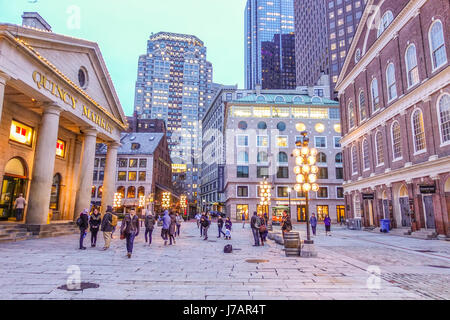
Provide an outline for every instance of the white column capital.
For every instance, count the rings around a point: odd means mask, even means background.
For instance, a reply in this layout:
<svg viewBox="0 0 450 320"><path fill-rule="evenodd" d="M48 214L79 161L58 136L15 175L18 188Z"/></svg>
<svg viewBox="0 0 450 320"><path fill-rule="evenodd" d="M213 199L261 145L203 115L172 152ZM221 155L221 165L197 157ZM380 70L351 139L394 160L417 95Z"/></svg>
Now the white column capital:
<svg viewBox="0 0 450 320"><path fill-rule="evenodd" d="M114 142L108 142L107 145L108 149L118 149L121 145L121 143L116 141L112 141Z"/></svg>
<svg viewBox="0 0 450 320"><path fill-rule="evenodd" d="M46 114L51 114L58 115L58 117L63 110L57 103L51 102L49 103L44 103L43 106L43 113Z"/></svg>
<svg viewBox="0 0 450 320"><path fill-rule="evenodd" d="M92 136L96 137L98 133L98 132L95 128L91 127L86 127L88 128L83 128L81 129L83 136Z"/></svg>

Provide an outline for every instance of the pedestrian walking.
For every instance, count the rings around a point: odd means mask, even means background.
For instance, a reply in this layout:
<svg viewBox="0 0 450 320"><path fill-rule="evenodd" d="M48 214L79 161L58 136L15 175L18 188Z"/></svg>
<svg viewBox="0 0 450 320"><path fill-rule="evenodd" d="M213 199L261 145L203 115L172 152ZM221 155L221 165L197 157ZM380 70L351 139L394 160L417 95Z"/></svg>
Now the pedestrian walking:
<svg viewBox="0 0 450 320"><path fill-rule="evenodd" d="M221 215L220 216L219 214L217 223L218 225L218 237L216 238L220 238L221 236L221 234L223 234L225 238L225 234L222 230L224 225L224 223L223 219Z"/></svg>
<svg viewBox="0 0 450 320"><path fill-rule="evenodd" d="M266 242L266 238L268 233L268 231L265 219L263 214L261 214L260 217L260 225L259 230L261 242L262 246L264 246L264 242Z"/></svg>
<svg viewBox="0 0 450 320"><path fill-rule="evenodd" d="M169 240L169 230L171 222L171 219L169 215L169 211L167 210L165 210L163 216L160 217L160 221L162 221L162 225L161 236L162 237L164 241L164 245L167 245L167 241Z"/></svg>
<svg viewBox="0 0 450 320"><path fill-rule="evenodd" d="M232 227L232 223L229 217L227 217L225 223L225 239L227 240L231 240L231 233Z"/></svg>
<svg viewBox="0 0 450 320"><path fill-rule="evenodd" d="M22 193L20 193L18 198L16 199L14 203L14 207L16 215L16 221L22 221L25 207L27 204L26 200L24 198Z"/></svg>
<svg viewBox="0 0 450 320"><path fill-rule="evenodd" d="M176 213L176 234L179 238L180 234L181 226L184 221L183 217L178 213Z"/></svg>
<svg viewBox="0 0 450 320"><path fill-rule="evenodd" d="M145 228L145 243L149 243L150 246L152 242L152 235L154 228L155 222L155 218L149 211L145 218L145 224L144 222Z"/></svg>
<svg viewBox="0 0 450 320"><path fill-rule="evenodd" d="M195 217L197 224L198 229L200 229L201 226L200 221L202 215L199 213L198 212L195 216Z"/></svg>
<svg viewBox="0 0 450 320"><path fill-rule="evenodd" d="M244 211L242 214L242 220L243 224L242 228L244 229L245 228L246 216L246 215Z"/></svg>
<svg viewBox="0 0 450 320"><path fill-rule="evenodd" d="M171 220L170 222L169 229L169 238L170 242L169 245L176 244L175 236L176 232L176 217L174 213L172 213L169 215Z"/></svg>
<svg viewBox="0 0 450 320"><path fill-rule="evenodd" d="M203 231L204 240L206 240L208 239L208 235L207 234L210 224L210 220L209 220L207 215L205 214L201 219L201 223Z"/></svg>
<svg viewBox="0 0 450 320"><path fill-rule="evenodd" d="M312 213L312 216L310 218L310 222L311 228L313 232L313 235L316 236L317 220L316 215L315 217L315 213Z"/></svg>
<svg viewBox="0 0 450 320"><path fill-rule="evenodd" d="M292 223L290 217L287 213L287 211L284 211L283 214L282 221L282 225L281 229L282 229L283 237L284 239L284 234L291 231L292 229Z"/></svg>
<svg viewBox="0 0 450 320"><path fill-rule="evenodd" d="M76 224L77 224L80 230L79 249L82 250L86 250L86 247L84 247L83 242L87 234L86 230L88 229L89 225L89 217L88 215L89 211L88 209L84 209L77 220Z"/></svg>
<svg viewBox="0 0 450 320"><path fill-rule="evenodd" d="M115 220L112 211L113 213L113 210L111 206L107 206L106 214L104 216L101 222L101 231L103 232L104 240L104 246L103 250L107 250L109 249L112 236L112 232L114 228L117 223L117 216Z"/></svg>
<svg viewBox="0 0 450 320"><path fill-rule="evenodd" d="M203 232L204 234L203 230L204 232L203 222L206 217L207 220L206 214L205 212L201 212L203 213L201 214L199 222L200 226L200 237L203 237Z"/></svg>
<svg viewBox="0 0 450 320"><path fill-rule="evenodd" d="M93 207L93 209L89 219L89 223L91 235L91 247L96 247L97 238L98 232L100 228L102 219L98 209L99 208Z"/></svg>
<svg viewBox="0 0 450 320"><path fill-rule="evenodd" d="M254 239L255 243L253 246L260 246L260 240L259 227L261 226L261 222L259 216L258 218L257 212L254 212L254 213L251 219L250 224Z"/></svg>
<svg viewBox="0 0 450 320"><path fill-rule="evenodd" d="M326 235L327 236L331 236L331 220L328 214L327 214L324 220Z"/></svg>
<svg viewBox="0 0 450 320"><path fill-rule="evenodd" d="M140 225L139 218L136 214L136 210L133 208L131 208L129 213L125 217L122 222L120 230L121 235L121 239L126 239L127 257L131 258L135 238L138 236L140 229Z"/></svg>
<svg viewBox="0 0 450 320"><path fill-rule="evenodd" d="M119 216L118 218L118 213L113 211L111 211L113 220L113 222L116 221L115 225L114 223L113 225L113 229L111 235L111 239L115 239L114 238L113 236L115 231L116 231L117 223Z"/></svg>

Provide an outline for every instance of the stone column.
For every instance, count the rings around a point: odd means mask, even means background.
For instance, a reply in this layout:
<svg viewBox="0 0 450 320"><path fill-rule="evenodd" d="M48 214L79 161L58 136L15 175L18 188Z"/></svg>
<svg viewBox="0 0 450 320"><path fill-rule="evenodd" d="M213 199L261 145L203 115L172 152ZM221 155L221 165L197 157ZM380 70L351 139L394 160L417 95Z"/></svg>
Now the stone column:
<svg viewBox="0 0 450 320"><path fill-rule="evenodd" d="M101 204L101 212L103 216L106 212L107 206L112 206L113 202L114 194L116 190L116 183L115 185L116 178L117 158L117 154L118 148L120 144L116 142L113 142L108 144L107 150L106 161L104 176L102 197Z"/></svg>
<svg viewBox="0 0 450 320"><path fill-rule="evenodd" d="M0 123L1 123L4 98L5 88L7 80L9 80L9 77L4 74L0 73Z"/></svg>
<svg viewBox="0 0 450 320"><path fill-rule="evenodd" d="M94 129L83 130L83 135L84 139L83 144L83 148L80 167L75 205L74 220L76 220L84 209L90 209L91 205L91 195L93 183L93 175L95 156L97 135L97 131Z"/></svg>
<svg viewBox="0 0 450 320"><path fill-rule="evenodd" d="M53 105L48 105L44 107L44 112L42 116L41 124L39 129L34 158L34 164L28 202L28 206L26 218L26 224L33 225L42 225L47 224L51 192L51 187L53 182L54 166L56 154L56 146L58 134L60 114L62 110L60 107Z"/></svg>

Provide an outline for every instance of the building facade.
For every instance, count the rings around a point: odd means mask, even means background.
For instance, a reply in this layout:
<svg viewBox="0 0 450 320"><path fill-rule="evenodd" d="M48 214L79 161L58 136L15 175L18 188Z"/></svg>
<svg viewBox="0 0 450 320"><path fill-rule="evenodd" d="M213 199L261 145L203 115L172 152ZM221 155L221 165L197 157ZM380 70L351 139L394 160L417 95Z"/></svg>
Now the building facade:
<svg viewBox="0 0 450 320"><path fill-rule="evenodd" d="M293 0L247 0L245 12L245 85L246 89L255 89L258 84L269 89L288 89L295 88L295 85L292 86L292 81L295 77L295 63L294 44L292 36L294 33L294 9ZM277 61L268 62L268 57L275 58L269 51L276 50ZM272 78L282 77L279 81L273 82ZM263 58L265 58L266 65L263 66ZM273 85L277 87L268 87ZM266 49L270 46L270 50Z"/></svg>
<svg viewBox="0 0 450 320"><path fill-rule="evenodd" d="M224 178L225 156L223 134L224 129L225 103L243 97L243 92L237 92L237 86L221 86L217 91L203 120L202 137L202 149L203 155L201 187L201 193L200 191L202 210L206 209L214 211L225 212L224 203L225 201L223 192L224 184Z"/></svg>
<svg viewBox="0 0 450 320"><path fill-rule="evenodd" d="M318 149L319 180L320 190L316 192L310 192L309 213L315 212L321 221L328 213L334 222L341 220L345 215L342 182L343 175L341 147L339 143L341 137L339 104L325 97L307 95L307 91L313 91L317 88L311 88L295 90L264 90L246 91L243 98L226 103L224 112L225 120L224 133L226 165L224 173L225 177L225 184L224 188L226 213L231 219L240 221L243 213L247 216L255 211L260 212L267 209L259 205L260 199L258 192L260 182L265 178L272 184L272 194L269 217L280 216L284 210L290 211L293 221L304 222L306 214L306 194L293 192L296 179L294 172L295 160L291 155L303 131L308 131L310 139L310 146Z"/></svg>
<svg viewBox="0 0 450 320"><path fill-rule="evenodd" d="M296 81L298 86L311 86L315 84L322 74L329 74L329 60L327 32L326 0L294 0L295 22L295 39Z"/></svg>
<svg viewBox="0 0 450 320"><path fill-rule="evenodd" d="M413 232L421 230L434 232L440 235L449 235L450 193L450 50L449 35L450 25L449 2L440 0L382 1L373 0L368 2L337 84L341 105L345 174L344 186L346 203L350 217L361 218L365 226L379 226L381 218L391 219L391 226L395 228L406 228Z"/></svg>
<svg viewBox="0 0 450 320"><path fill-rule="evenodd" d="M117 150L121 132L126 129L126 119L97 44L92 42L65 36L50 32L48 25L37 13L26 13L23 26L0 24L0 145L2 152L0 158L0 175L2 179L0 202L0 217L4 220L14 220L13 202L22 192L28 204L25 209L24 222L37 233L52 220L75 220L84 208L89 208L94 164L96 143L101 142L108 146L104 174L105 182L114 179ZM114 189L106 185L101 210L113 201Z"/></svg>
<svg viewBox="0 0 450 320"><path fill-rule="evenodd" d="M177 198L172 189L172 165L165 133L127 133L122 135L120 142L121 144L118 150L118 155L114 185L115 192L122 194L123 204L124 207L139 207L142 202L141 196L145 198L145 206L149 205L153 212L160 212L162 196L163 192L169 192L173 195L173 199ZM98 144L94 166L92 193L91 192L92 204L97 205L101 203L104 181L104 169L106 161L106 149L104 144Z"/></svg>
<svg viewBox="0 0 450 320"><path fill-rule="evenodd" d="M166 123L169 148L174 165L174 177L180 189L188 190L187 194L190 202L197 202L200 181L201 155L201 142L202 120L212 96L212 65L206 59L206 48L203 42L195 36L163 32L151 35L148 41L147 54L139 57L135 97L135 111L139 119L163 119Z"/></svg>
<svg viewBox="0 0 450 320"><path fill-rule="evenodd" d="M356 33L360 19L365 8L367 0L325 0L327 24L326 22L328 41L328 49L329 73L331 82L330 85L332 94L334 99L338 96L334 92L335 86L339 75L342 69L353 39Z"/></svg>
<svg viewBox="0 0 450 320"><path fill-rule="evenodd" d="M128 116L127 118L128 126L128 132L130 133L134 132L138 133L140 132L159 133L163 133L167 134L166 124L164 120L160 119L139 119L135 113L132 117Z"/></svg>

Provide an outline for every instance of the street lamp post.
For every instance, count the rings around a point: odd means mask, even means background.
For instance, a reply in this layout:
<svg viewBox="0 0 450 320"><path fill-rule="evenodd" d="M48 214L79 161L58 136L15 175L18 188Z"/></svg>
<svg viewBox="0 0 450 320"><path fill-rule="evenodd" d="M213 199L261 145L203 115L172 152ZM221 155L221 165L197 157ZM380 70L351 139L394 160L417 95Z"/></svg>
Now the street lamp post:
<svg viewBox="0 0 450 320"><path fill-rule="evenodd" d="M313 256L315 253L312 246L314 242L311 240L309 216L309 191L311 190L316 192L320 189L317 183L317 174L319 170L316 165L316 157L318 152L315 148L309 149L309 139L306 131L301 133L302 139L296 142L297 147L293 152L295 159L296 165L293 172L296 174L296 181L297 183L293 189L298 192L304 191L306 198L306 211L307 233L307 240L303 243L309 246L309 250L304 250L306 251L304 256Z"/></svg>
<svg viewBox="0 0 450 320"><path fill-rule="evenodd" d="M288 187L287 192L288 190L289 202L288 206L289 208L289 215L292 220L291 211L291 191L292 191L291 187Z"/></svg>
<svg viewBox="0 0 450 320"><path fill-rule="evenodd" d="M264 180L260 182L260 192L259 197L260 195L260 204L263 208L263 216L266 212L267 213L267 217L269 217L269 208L271 197L271 184L264 177ZM267 212L266 210L267 207Z"/></svg>

